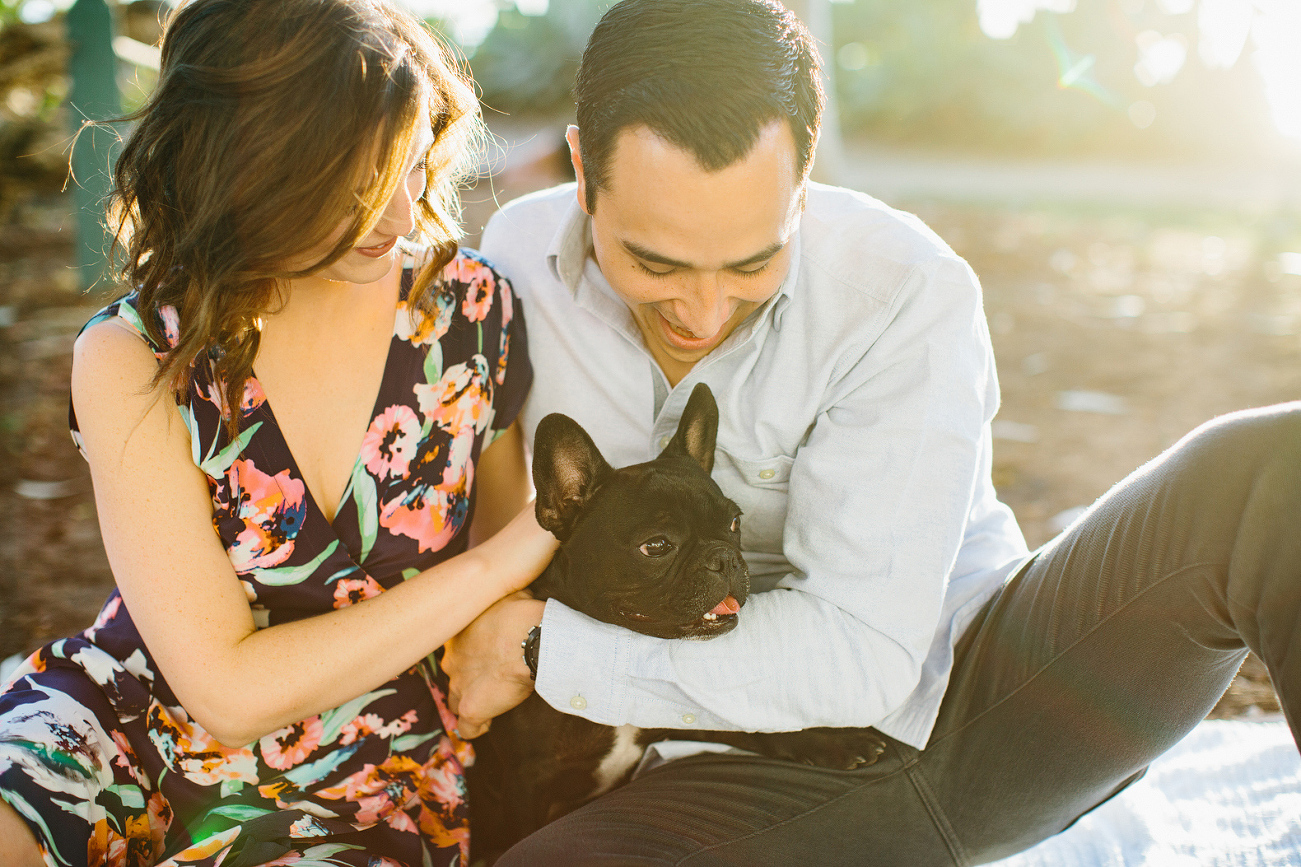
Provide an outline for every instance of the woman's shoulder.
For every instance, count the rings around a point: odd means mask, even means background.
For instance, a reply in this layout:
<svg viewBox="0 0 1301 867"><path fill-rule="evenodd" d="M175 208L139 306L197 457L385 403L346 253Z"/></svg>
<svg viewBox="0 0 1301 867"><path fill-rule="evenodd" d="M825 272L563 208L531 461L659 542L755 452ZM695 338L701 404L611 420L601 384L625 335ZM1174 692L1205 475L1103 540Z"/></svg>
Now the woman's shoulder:
<svg viewBox="0 0 1301 867"><path fill-rule="evenodd" d="M94 314L81 329L78 340L92 333L107 334L109 329L115 332L126 332L134 335L148 347L156 359L161 359L179 341L179 318L175 307L168 305L144 310L138 291L132 291L109 303ZM103 338L110 346L114 339L110 336Z"/></svg>

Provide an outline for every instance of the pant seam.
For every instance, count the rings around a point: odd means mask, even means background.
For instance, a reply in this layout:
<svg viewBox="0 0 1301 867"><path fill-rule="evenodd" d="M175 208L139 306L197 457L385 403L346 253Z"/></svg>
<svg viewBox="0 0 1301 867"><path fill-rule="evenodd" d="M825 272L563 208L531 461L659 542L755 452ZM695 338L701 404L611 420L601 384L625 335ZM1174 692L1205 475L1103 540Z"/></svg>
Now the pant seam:
<svg viewBox="0 0 1301 867"><path fill-rule="evenodd" d="M915 763L905 768L908 776L947 847L954 864L958 867L966 867L970 863L963 846L947 817L938 799L931 789L922 772L920 764Z"/></svg>
<svg viewBox="0 0 1301 867"><path fill-rule="evenodd" d="M1055 655L1052 659L1031 675L1012 691L964 723L959 727L928 743L927 750L960 733L977 722L1028 687L1062 658L1106 625L1115 617L1140 600L1148 593L1154 591L1168 581L1194 570L1222 565L1213 561L1209 561L1185 566L1152 583L1105 617L1070 644Z"/></svg>
<svg viewBox="0 0 1301 867"><path fill-rule="evenodd" d="M910 768L916 764L916 759L905 761L904 765L896 771L868 782L862 783L831 798L814 805L798 814L758 829L753 830L725 841L714 843L683 856L679 861L672 862L672 867L681 867L697 856L703 855L714 850L756 837L811 815L867 787L892 778L900 774L908 774ZM942 828L940 833L946 837L946 846L948 842L947 836ZM930 804L926 804L928 813L931 813Z"/></svg>

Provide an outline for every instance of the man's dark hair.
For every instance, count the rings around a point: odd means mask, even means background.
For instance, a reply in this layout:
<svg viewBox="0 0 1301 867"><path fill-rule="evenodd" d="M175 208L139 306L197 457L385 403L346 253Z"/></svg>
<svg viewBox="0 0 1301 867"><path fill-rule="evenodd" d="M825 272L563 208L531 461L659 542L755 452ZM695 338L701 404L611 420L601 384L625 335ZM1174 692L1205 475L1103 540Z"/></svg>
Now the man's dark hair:
<svg viewBox="0 0 1301 867"><path fill-rule="evenodd" d="M811 36L796 16L775 0L625 0L607 11L590 37L576 80L575 93L588 211L594 211L596 192L606 184L608 167L619 132L642 124L669 142L692 153L704 170L716 172L749 154L763 128L780 117L788 121L796 146L797 170L802 176L812 157L824 101L816 47Z"/></svg>

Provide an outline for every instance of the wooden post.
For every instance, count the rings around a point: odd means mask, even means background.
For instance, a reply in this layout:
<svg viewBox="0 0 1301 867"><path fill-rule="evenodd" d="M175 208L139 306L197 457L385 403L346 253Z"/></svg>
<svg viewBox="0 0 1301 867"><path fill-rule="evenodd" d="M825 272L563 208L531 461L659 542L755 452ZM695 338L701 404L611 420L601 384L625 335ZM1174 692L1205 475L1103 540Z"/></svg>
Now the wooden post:
<svg viewBox="0 0 1301 867"><path fill-rule="evenodd" d="M70 123L75 133L85 120L104 120L120 116L122 108L116 73L117 63L112 47L113 19L105 0L76 0L66 17L71 50L69 65L71 84L68 100ZM104 209L111 186L111 170L121 143L113 129L87 126L78 138L72 156L74 202L77 209L77 250L75 262L83 288L89 288L106 273L108 251L111 238L104 221Z"/></svg>

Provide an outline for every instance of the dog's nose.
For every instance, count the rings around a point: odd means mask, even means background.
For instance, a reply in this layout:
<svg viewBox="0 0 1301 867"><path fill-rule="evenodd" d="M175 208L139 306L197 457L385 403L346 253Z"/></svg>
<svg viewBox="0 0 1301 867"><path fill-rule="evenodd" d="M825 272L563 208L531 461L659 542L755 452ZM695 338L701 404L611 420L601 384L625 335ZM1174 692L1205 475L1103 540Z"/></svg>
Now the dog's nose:
<svg viewBox="0 0 1301 867"><path fill-rule="evenodd" d="M708 551L703 559L705 567L711 571L723 573L736 569L743 562L739 554L733 548L725 546L715 546Z"/></svg>

